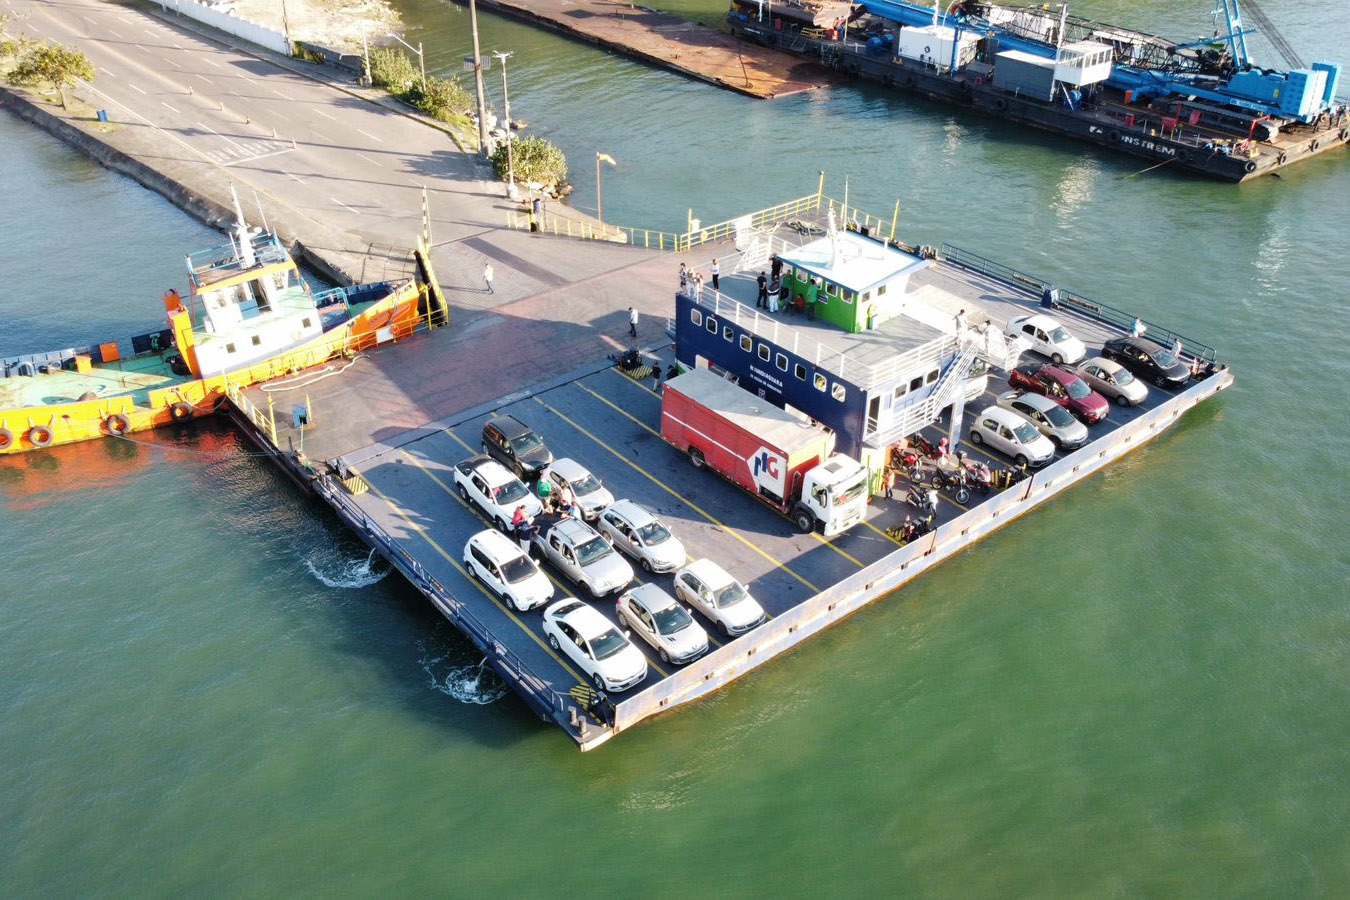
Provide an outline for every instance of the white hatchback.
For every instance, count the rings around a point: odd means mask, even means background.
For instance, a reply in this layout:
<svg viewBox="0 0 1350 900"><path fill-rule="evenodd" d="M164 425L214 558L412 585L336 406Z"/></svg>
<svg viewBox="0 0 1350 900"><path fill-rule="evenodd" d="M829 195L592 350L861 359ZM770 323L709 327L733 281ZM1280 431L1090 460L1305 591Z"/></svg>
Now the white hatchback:
<svg viewBox="0 0 1350 900"><path fill-rule="evenodd" d="M991 406L978 414L970 428L970 439L973 444L979 445L986 444L1012 458L1020 465L1041 466L1053 457L1055 450L1053 442L1041 433L1029 420L1015 412L998 406Z"/></svg>
<svg viewBox="0 0 1350 900"><path fill-rule="evenodd" d="M571 458L557 459L548 466L546 476L549 480L553 496L557 497L559 489L566 487L570 489L583 519L593 522L604 509L614 502L614 497L594 474Z"/></svg>
<svg viewBox="0 0 1350 900"><path fill-rule="evenodd" d="M613 502L600 516L596 527L607 537L617 549L637 560L646 572L665 573L672 572L685 564L687 558L684 546L650 510L630 500L623 499Z"/></svg>
<svg viewBox="0 0 1350 900"><path fill-rule="evenodd" d="M692 605L717 625L725 636L738 635L748 631L765 621L767 617L765 611L743 586L720 566L708 559L698 559L689 563L677 573L674 579L676 597Z"/></svg>
<svg viewBox="0 0 1350 900"><path fill-rule="evenodd" d="M1147 399L1149 392L1147 386L1119 363L1099 356L1087 360L1073 369L1075 373L1097 391L1114 403L1123 407L1140 405Z"/></svg>
<svg viewBox="0 0 1350 900"><path fill-rule="evenodd" d="M1020 337L1029 342L1031 349L1049 358L1057 365L1076 363L1086 355L1085 345L1075 337L1056 320L1043 314L1012 317L1004 331L1009 340Z"/></svg>
<svg viewBox="0 0 1350 900"><path fill-rule="evenodd" d="M600 690L616 692L627 690L645 679L648 672L647 658L599 612L582 601L569 598L550 605L543 613L543 630L551 647L564 653L579 666Z"/></svg>
<svg viewBox="0 0 1350 900"><path fill-rule="evenodd" d="M708 651L709 643L707 633L693 618L688 611L666 592L654 584L646 583L636 586L619 597L616 607L620 620L657 651L663 662L678 664L688 663Z"/></svg>
<svg viewBox="0 0 1350 900"><path fill-rule="evenodd" d="M522 612L542 606L552 598L554 591L553 583L521 549L519 545L498 531L484 530L472 536L465 545L463 559L466 570L498 596L506 600L517 610Z"/></svg>

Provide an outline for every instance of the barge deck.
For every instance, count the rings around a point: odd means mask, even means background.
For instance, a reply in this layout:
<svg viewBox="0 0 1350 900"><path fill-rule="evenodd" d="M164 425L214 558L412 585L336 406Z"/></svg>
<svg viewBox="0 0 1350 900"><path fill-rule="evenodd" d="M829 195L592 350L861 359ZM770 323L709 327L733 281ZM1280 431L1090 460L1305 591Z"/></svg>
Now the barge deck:
<svg viewBox="0 0 1350 900"><path fill-rule="evenodd" d="M791 524L711 473L693 471L684 456L660 440L660 398L649 385L622 374L596 349L589 362L566 371L539 372L534 382L497 380L475 385L475 370L457 372L455 355L428 351L436 338L426 337L420 352L423 366L441 365L441 387L465 386L472 406L447 391L439 402L466 407L411 429L389 427L373 408L350 405L344 395L383 396L424 377L409 378L399 363L417 343L373 354L373 363L309 387L316 424L310 436L273 423L261 385L231 396L238 417L289 471L323 498L354 531L389 560L474 642L497 673L544 719L557 725L585 750L654 715L705 696L907 581L1160 434L1188 410L1231 384L1232 374L1223 368L1177 393L1153 390L1151 402L1137 408L1115 409L1086 445L1006 490L960 505L943 495L935 531L903 546L886 534L911 512L900 499L874 498L865 523L833 539L793 532ZM584 702L586 677L546 643L538 612L516 613L467 575L461 558L465 540L489 524L454 491L452 466L479 451L481 426L491 415L512 413L541 433L557 457L572 456L598 474L615 496L633 499L656 510L687 546L691 558L710 556L746 584L772 617L767 623L734 640L715 642L710 654L680 669L663 664L648 650L649 675L642 684L597 707ZM1042 282L948 246L919 288L964 304L973 323L989 318L1001 326L1011 315L1037 308ZM1065 290L1058 315L1091 347L1120 332L1119 314ZM587 290L674 292L671 259L661 257L589 280ZM704 288L703 300L754 321L755 268L723 277L721 295ZM968 406L977 411L1005 388L991 372L989 391ZM559 574L547 568L560 597L577 593ZM343 409L343 425L326 430L325 410ZM711 244L706 255L735 260L734 248ZM674 357L665 345L646 348L664 364ZM1188 339L1187 351L1211 359L1214 351ZM613 599L594 603L613 620ZM644 576L668 589L670 576ZM294 452L307 441L309 456Z"/></svg>

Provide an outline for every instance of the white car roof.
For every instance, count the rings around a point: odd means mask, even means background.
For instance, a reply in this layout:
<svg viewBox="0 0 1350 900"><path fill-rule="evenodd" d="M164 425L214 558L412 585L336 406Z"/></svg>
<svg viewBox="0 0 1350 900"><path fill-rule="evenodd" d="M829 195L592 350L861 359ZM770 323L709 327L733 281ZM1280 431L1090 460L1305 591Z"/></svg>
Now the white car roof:
<svg viewBox="0 0 1350 900"><path fill-rule="evenodd" d="M678 605L675 599L661 587L651 583L643 583L633 586L629 592L634 598L640 600L644 608L650 612L654 612Z"/></svg>
<svg viewBox="0 0 1350 900"><path fill-rule="evenodd" d="M1014 317L1009 323L1010 326L1014 324L1023 325L1030 324L1043 330L1050 331L1060 326L1060 323L1049 316L1042 314L1031 314L1033 315Z"/></svg>
<svg viewBox="0 0 1350 900"><path fill-rule="evenodd" d="M524 555L519 544L495 529L486 529L475 534L469 540L492 558L499 563Z"/></svg>
<svg viewBox="0 0 1350 900"><path fill-rule="evenodd" d="M627 499L621 499L610 505L608 511L614 512L625 520L634 528L640 528L656 519L647 509L634 501Z"/></svg>
<svg viewBox="0 0 1350 900"><path fill-rule="evenodd" d="M497 487L518 480L512 473L496 460L487 459L478 463L475 467L475 471L485 480L490 487Z"/></svg>
<svg viewBox="0 0 1350 900"><path fill-rule="evenodd" d="M1014 411L998 406L990 406L979 414L981 421L985 418L991 418L1000 424L1014 427L1029 422L1025 417Z"/></svg>
<svg viewBox="0 0 1350 900"><path fill-rule="evenodd" d="M585 477L590 472L570 457L556 460L548 466L550 472L555 472L564 480L569 483L577 481Z"/></svg>
<svg viewBox="0 0 1350 900"><path fill-rule="evenodd" d="M1054 407L1058 405L1052 400L1042 395L1027 391L1012 391L1002 395L1002 398L1022 401L1032 408L1042 412L1048 411L1050 407Z"/></svg>
<svg viewBox="0 0 1350 900"><path fill-rule="evenodd" d="M615 628L598 610L578 600L581 604L579 608L572 610L563 616L559 617L559 621L564 621L575 630L584 639L589 640Z"/></svg>
<svg viewBox="0 0 1350 900"><path fill-rule="evenodd" d="M719 588L727 585L736 580L716 563L708 559L704 558L689 562L682 571L688 571L695 575L711 588Z"/></svg>

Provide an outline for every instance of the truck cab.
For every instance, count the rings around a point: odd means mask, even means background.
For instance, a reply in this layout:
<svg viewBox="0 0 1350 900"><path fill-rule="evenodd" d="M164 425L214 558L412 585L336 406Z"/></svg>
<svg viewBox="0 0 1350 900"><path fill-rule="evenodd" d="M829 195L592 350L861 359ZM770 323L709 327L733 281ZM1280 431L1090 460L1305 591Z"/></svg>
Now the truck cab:
<svg viewBox="0 0 1350 900"><path fill-rule="evenodd" d="M534 545L556 568L577 584L584 587L596 598L625 588L633 579L634 573L629 563L596 531L580 519L564 518L540 530L533 538Z"/></svg>
<svg viewBox="0 0 1350 900"><path fill-rule="evenodd" d="M830 537L842 533L863 519L866 513L868 472L859 462L842 454L834 454L825 462L804 473L800 499L792 511L792 517L799 530L807 532L819 529L825 537Z"/></svg>

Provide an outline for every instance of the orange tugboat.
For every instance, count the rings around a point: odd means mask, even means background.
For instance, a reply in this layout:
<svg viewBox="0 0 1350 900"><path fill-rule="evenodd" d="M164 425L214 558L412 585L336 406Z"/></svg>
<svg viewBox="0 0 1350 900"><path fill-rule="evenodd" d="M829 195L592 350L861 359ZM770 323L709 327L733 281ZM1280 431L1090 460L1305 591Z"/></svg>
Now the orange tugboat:
<svg viewBox="0 0 1350 900"><path fill-rule="evenodd" d="M447 311L430 266L429 251L419 243L416 255L418 277L313 292L303 280L296 263L275 234L246 226L236 200L237 223L229 244L187 256L190 292L187 304L174 289L164 295L168 328L134 338L129 356L117 342L0 359L0 455L152 429L214 412L228 391L411 335L422 321L439 324Z"/></svg>

